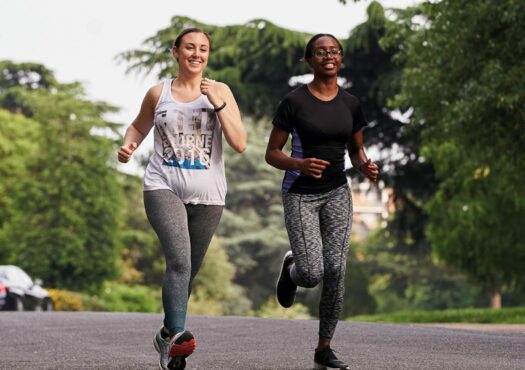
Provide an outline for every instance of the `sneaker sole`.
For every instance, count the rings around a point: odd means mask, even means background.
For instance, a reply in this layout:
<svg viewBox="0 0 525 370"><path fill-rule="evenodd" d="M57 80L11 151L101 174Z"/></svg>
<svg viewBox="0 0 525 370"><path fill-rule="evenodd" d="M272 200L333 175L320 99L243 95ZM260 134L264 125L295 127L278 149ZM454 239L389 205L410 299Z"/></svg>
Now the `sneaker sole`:
<svg viewBox="0 0 525 370"><path fill-rule="evenodd" d="M176 357L172 359L168 365L168 369L173 370L181 370L185 369L186 366L186 362L185 357Z"/></svg>
<svg viewBox="0 0 525 370"><path fill-rule="evenodd" d="M313 369L316 370L329 370L333 369L338 370L343 369L349 369L349 367L343 367L345 368L337 367L328 367L324 365L322 365L314 361L314 365Z"/></svg>
<svg viewBox="0 0 525 370"><path fill-rule="evenodd" d="M196 347L196 341L192 334L188 331L185 331L173 344L170 349L169 355L171 358L180 357L186 357L190 355L195 351Z"/></svg>

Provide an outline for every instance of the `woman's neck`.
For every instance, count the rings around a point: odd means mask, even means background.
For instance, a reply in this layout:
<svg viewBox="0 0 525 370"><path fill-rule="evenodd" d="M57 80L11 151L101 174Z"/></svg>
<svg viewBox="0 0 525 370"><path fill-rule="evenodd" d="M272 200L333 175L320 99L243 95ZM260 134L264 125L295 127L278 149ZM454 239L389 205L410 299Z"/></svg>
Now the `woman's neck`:
<svg viewBox="0 0 525 370"><path fill-rule="evenodd" d="M179 74L174 80L173 85L182 88L192 90L196 89L200 89L200 84L202 80L202 75L181 75Z"/></svg>
<svg viewBox="0 0 525 370"><path fill-rule="evenodd" d="M198 98L201 94L200 85L202 78L199 74L194 76L178 76L174 80L171 87L172 91L172 94L176 100L183 102L187 102L192 101Z"/></svg>
<svg viewBox="0 0 525 370"><path fill-rule="evenodd" d="M308 84L309 91L316 97L321 100L331 100L337 96L339 90L339 86L337 84L337 77L332 78L323 79L319 78L314 78L314 80Z"/></svg>

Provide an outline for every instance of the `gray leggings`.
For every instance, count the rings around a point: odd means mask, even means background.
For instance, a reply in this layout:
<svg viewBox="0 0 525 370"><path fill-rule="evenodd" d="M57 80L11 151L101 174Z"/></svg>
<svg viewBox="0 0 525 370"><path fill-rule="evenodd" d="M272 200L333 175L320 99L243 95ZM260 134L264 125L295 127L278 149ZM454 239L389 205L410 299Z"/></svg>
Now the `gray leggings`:
<svg viewBox="0 0 525 370"><path fill-rule="evenodd" d="M147 216L160 241L166 260L166 270L162 290L162 298L164 310L164 326L169 329L171 336L184 330L187 310L187 305L192 283L201 265L213 235L219 223L224 206L217 205L185 204L170 190L144 191L144 203Z"/></svg>
<svg viewBox="0 0 525 370"><path fill-rule="evenodd" d="M285 222L293 254L294 260L290 273L293 280L298 286L309 288L323 282L322 293L319 308L319 337L331 339L335 331L342 305L344 292L344 280L352 220L352 201L350 187L346 184L338 188L321 194L305 194L283 193L283 198Z"/></svg>

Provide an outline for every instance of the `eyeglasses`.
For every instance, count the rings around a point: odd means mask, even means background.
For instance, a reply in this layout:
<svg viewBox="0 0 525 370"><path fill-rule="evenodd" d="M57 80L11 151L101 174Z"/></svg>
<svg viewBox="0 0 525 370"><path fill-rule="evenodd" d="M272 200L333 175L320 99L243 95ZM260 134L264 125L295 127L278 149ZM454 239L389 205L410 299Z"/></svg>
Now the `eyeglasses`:
<svg viewBox="0 0 525 370"><path fill-rule="evenodd" d="M325 57L329 55L333 57L341 56L343 53L341 49L335 49L335 48L330 50L322 49L317 49L314 51L314 55L318 57Z"/></svg>

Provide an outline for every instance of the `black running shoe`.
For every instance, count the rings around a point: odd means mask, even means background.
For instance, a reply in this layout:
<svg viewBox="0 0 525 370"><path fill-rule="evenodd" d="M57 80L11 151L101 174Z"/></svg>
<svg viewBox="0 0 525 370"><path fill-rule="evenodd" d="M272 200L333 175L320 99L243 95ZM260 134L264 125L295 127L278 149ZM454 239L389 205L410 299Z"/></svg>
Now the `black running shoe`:
<svg viewBox="0 0 525 370"><path fill-rule="evenodd" d="M349 369L348 365L343 362L337 358L331 348L329 346L321 350L315 352L314 359L314 369Z"/></svg>
<svg viewBox="0 0 525 370"><path fill-rule="evenodd" d="M277 294L277 299L280 305L287 308L293 305L296 293L297 286L292 280L290 276L288 267L293 261L293 256L292 251L288 251L284 256L281 270L279 278L276 289Z"/></svg>

